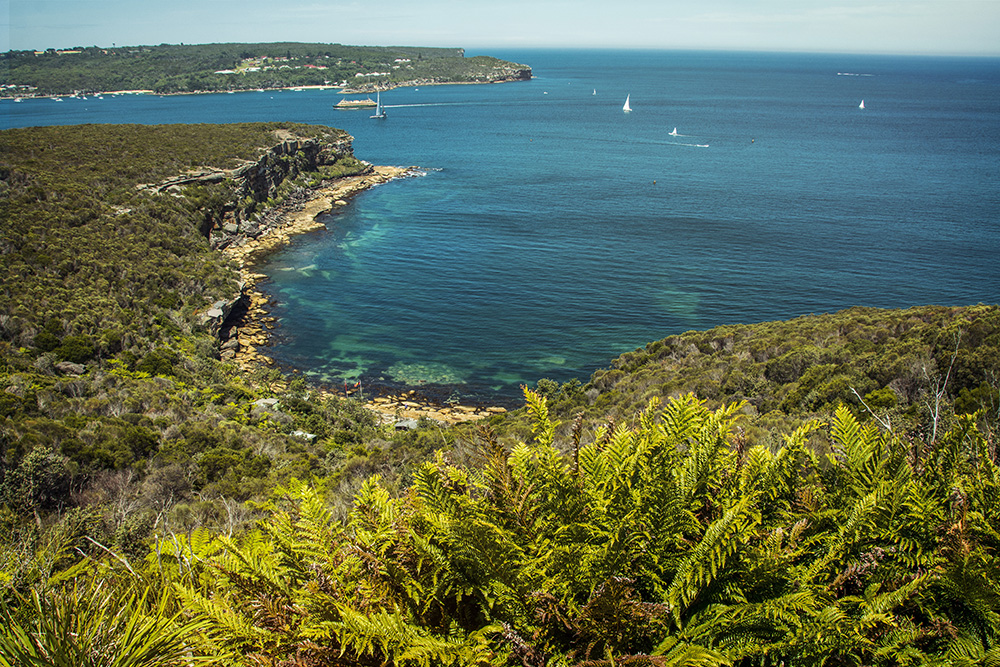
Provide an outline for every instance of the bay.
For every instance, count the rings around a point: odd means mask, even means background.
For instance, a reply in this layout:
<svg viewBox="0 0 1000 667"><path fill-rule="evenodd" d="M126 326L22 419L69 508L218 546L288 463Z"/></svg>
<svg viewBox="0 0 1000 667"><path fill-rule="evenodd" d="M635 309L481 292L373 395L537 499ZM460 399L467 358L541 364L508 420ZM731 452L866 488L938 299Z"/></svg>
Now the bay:
<svg viewBox="0 0 1000 667"><path fill-rule="evenodd" d="M368 110L334 110L339 95L329 91L277 91L173 97L133 96L57 102L45 99L1 103L4 126L97 122L215 122L289 120L338 126L354 135L356 155L377 164L417 165L424 175L370 189L327 220L328 230L298 238L263 267L281 324L272 355L321 382L349 380L446 387L471 396L516 396L519 383L586 377L618 354L674 333L724 324L782 319L857 305L883 307L1000 302L1000 59L691 52L525 51L490 53L531 65L536 78L526 83L402 88L383 94L389 117L370 120ZM627 94L633 111L621 111Z"/></svg>

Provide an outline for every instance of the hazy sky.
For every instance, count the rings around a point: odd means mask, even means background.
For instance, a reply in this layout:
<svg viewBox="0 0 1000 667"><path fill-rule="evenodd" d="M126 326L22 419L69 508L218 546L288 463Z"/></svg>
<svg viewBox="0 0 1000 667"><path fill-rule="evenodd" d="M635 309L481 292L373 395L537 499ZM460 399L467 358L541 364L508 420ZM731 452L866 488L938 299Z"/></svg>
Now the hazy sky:
<svg viewBox="0 0 1000 667"><path fill-rule="evenodd" d="M646 0L364 0L15 0L0 0L0 20L10 17L0 29L0 50L178 43L303 41L367 45L464 46L470 53L530 47L610 47L854 52L872 53L1000 55L1000 0Z"/></svg>

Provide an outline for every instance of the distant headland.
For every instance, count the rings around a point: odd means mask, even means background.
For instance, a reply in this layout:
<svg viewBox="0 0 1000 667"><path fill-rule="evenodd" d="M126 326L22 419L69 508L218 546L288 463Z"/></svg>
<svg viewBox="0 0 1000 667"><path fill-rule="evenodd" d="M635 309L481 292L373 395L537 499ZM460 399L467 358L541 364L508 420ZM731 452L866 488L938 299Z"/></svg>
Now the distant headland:
<svg viewBox="0 0 1000 667"><path fill-rule="evenodd" d="M280 43L134 46L106 48L93 46L39 51L10 51L0 54L0 97L15 98L128 91L162 94L202 93L285 88L337 88L349 93L367 93L401 86L458 83L498 83L531 79L531 67L487 56L466 57L462 48L344 46L339 44Z"/></svg>

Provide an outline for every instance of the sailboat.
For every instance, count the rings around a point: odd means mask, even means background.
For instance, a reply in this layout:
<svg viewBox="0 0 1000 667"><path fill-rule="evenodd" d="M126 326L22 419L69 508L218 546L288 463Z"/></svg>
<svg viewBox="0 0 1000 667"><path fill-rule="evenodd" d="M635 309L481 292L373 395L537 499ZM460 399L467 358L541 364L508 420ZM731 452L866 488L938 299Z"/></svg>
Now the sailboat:
<svg viewBox="0 0 1000 667"><path fill-rule="evenodd" d="M862 99L859 105L860 110L861 109L865 109L865 104L863 99Z"/></svg>
<svg viewBox="0 0 1000 667"><path fill-rule="evenodd" d="M377 118L382 119L386 118L386 113L385 109L382 105L380 99L380 92L377 92L376 108L374 114L369 118Z"/></svg>
<svg viewBox="0 0 1000 667"><path fill-rule="evenodd" d="M592 95L596 95L596 89L593 89L593 91Z"/></svg>
<svg viewBox="0 0 1000 667"><path fill-rule="evenodd" d="M628 94L625 102L623 106L623 111L626 112L630 112L631 108L629 103L630 97Z"/></svg>
<svg viewBox="0 0 1000 667"><path fill-rule="evenodd" d="M676 126L674 129L669 133L667 133L671 136L679 136Z"/></svg>

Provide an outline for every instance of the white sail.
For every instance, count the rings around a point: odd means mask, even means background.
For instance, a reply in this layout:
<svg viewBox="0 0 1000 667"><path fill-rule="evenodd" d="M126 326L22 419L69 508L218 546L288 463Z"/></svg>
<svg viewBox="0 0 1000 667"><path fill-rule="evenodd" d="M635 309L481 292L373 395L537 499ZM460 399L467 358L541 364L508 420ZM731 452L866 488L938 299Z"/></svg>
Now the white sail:
<svg viewBox="0 0 1000 667"><path fill-rule="evenodd" d="M385 118L386 114L385 110L381 103L380 96L380 91L377 91L377 96L375 113L370 118Z"/></svg>
<svg viewBox="0 0 1000 667"><path fill-rule="evenodd" d="M865 109L865 105L864 100L861 100L859 107L861 109Z"/></svg>
<svg viewBox="0 0 1000 667"><path fill-rule="evenodd" d="M675 126L674 128L669 134L669 135L674 136L679 136L678 133L677 129Z"/></svg>
<svg viewBox="0 0 1000 667"><path fill-rule="evenodd" d="M630 95L627 95L626 101L625 102L623 106L623 111L626 112L630 112L631 108L629 103L630 99Z"/></svg>

